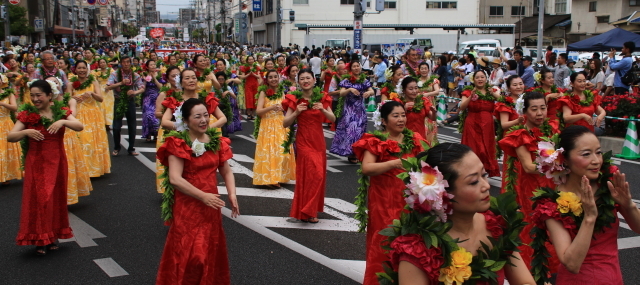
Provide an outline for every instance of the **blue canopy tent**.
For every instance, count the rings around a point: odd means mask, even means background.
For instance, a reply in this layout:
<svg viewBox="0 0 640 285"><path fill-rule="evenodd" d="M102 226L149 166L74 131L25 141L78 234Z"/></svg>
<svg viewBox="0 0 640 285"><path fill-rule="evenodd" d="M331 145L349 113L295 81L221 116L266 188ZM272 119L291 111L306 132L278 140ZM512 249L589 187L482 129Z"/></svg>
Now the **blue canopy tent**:
<svg viewBox="0 0 640 285"><path fill-rule="evenodd" d="M620 28L616 28L607 32L569 45L568 44L567 51L609 51L613 48L619 51L622 47L624 42L633 41L636 45L636 51L640 51L640 35L625 30Z"/></svg>

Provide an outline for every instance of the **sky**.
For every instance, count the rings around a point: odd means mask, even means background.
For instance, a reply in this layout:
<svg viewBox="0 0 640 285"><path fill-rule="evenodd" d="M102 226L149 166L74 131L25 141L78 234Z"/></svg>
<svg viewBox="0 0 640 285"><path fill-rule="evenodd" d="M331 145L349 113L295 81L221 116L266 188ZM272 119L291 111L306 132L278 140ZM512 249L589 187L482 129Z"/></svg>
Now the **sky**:
<svg viewBox="0 0 640 285"><path fill-rule="evenodd" d="M177 15L179 8L188 8L189 6L189 1L164 0L156 0L156 10L160 12L163 18L167 15L173 16L177 17ZM170 17L173 18L175 17Z"/></svg>

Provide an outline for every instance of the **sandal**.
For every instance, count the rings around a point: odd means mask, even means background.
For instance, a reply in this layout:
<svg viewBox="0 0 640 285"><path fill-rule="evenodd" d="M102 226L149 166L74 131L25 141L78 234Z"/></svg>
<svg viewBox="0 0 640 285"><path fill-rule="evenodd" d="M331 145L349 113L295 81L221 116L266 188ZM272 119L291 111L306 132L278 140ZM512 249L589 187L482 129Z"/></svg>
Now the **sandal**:
<svg viewBox="0 0 640 285"><path fill-rule="evenodd" d="M46 249L48 251L57 251L59 248L57 244L53 243L52 243L48 245L47 244Z"/></svg>
<svg viewBox="0 0 640 285"><path fill-rule="evenodd" d="M137 156L140 154L134 151L130 151L132 152L128 152L128 155L133 156Z"/></svg>
<svg viewBox="0 0 640 285"><path fill-rule="evenodd" d="M319 219L315 217L312 217L312 218L300 220L303 222L310 223L314 224L319 223Z"/></svg>
<svg viewBox="0 0 640 285"><path fill-rule="evenodd" d="M46 255L46 250L45 246L36 246L35 254L39 256L43 256Z"/></svg>
<svg viewBox="0 0 640 285"><path fill-rule="evenodd" d="M119 152L119 150L113 150L112 152L112 156L118 156Z"/></svg>

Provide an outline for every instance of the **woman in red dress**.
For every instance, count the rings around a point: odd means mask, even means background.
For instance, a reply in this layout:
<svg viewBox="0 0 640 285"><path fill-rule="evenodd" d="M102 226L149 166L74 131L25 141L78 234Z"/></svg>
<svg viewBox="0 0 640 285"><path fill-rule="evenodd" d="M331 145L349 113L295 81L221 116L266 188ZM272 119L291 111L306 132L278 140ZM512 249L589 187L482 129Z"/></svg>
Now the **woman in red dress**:
<svg viewBox="0 0 640 285"><path fill-rule="evenodd" d="M255 60L253 56L248 56L246 59L246 64L240 68L240 74L237 76L242 80L244 80L245 102L247 118L250 120L254 119L256 106L256 95L258 92L258 88L262 83L261 69Z"/></svg>
<svg viewBox="0 0 640 285"><path fill-rule="evenodd" d="M417 81L414 77L405 77L401 82L403 98L396 97L393 100L403 104L406 111L406 127L415 133L418 133L424 139L427 135L427 131L425 123L425 119L428 118L434 122L437 110L434 108L429 99L419 92Z"/></svg>
<svg viewBox="0 0 640 285"><path fill-rule="evenodd" d="M499 99L494 110L494 115L500 124L500 130L497 131L496 142L503 138L505 134L509 131L511 127L522 124L524 122L524 118L519 115L515 108L516 102L520 96L523 96L524 90L524 84L521 78L517 75L512 75L507 78L506 85L508 88L508 96L505 96ZM506 181L506 163L508 159L508 155L506 153L503 157L502 182L501 193L505 192ZM517 165L520 162L516 161ZM520 167L516 167L517 170ZM499 152L497 156L499 157Z"/></svg>
<svg viewBox="0 0 640 285"><path fill-rule="evenodd" d="M323 91L325 92L329 92L329 88L334 75L338 74L337 73L335 69L335 60L334 58L330 58L326 60L326 67L322 72L320 78L321 82L323 82Z"/></svg>
<svg viewBox="0 0 640 285"><path fill-rule="evenodd" d="M493 116L495 106L494 102L501 98L499 91L491 92L487 84L487 74L483 71L478 71L469 75L474 85L469 86L461 93L462 99L459 109L461 111L466 111L466 117L459 127L462 128L462 136L461 143L470 147L483 163L490 177L500 176L499 168L496 157L496 151L495 130Z"/></svg>
<svg viewBox="0 0 640 285"><path fill-rule="evenodd" d="M224 181L231 206L231 216L236 217L240 214L235 192L235 182L232 170L227 161L233 156L228 138L223 138L215 129L209 128L210 117L204 102L198 99L188 99L179 109L184 119L183 125L187 130L180 132L171 132L156 153L163 165L168 165L169 182L174 189L167 189L163 196L163 214L169 212L165 217L171 224L160 263L156 284L230 284L230 276L225 236L222 224L221 208L225 206L225 202L220 198L217 185L216 172L220 173Z"/></svg>
<svg viewBox="0 0 640 285"><path fill-rule="evenodd" d="M554 73L545 67L544 66L540 72L540 78L538 82L540 86L536 88L531 88L526 92L533 91L538 92L544 94L547 104L547 116L550 120L549 121L550 124L554 129L561 130L561 125L560 120L562 109L558 99L564 95L564 90L557 88L554 83Z"/></svg>
<svg viewBox="0 0 640 285"><path fill-rule="evenodd" d="M282 104L287 112L283 122L285 128L291 127L297 120L298 130L295 136L296 144L296 183L290 216L303 222L318 223L317 213L323 211L326 179L326 147L322 124L325 117L331 122L335 122L335 116L331 109L331 98L319 88L314 88L315 84L314 73L309 69L303 69L298 75L298 81L301 91L295 91L287 94ZM292 144L290 139L284 143Z"/></svg>
<svg viewBox="0 0 640 285"><path fill-rule="evenodd" d="M533 219L537 228L541 229L533 239L548 237L552 241L561 264L556 279L556 284L623 284L618 255L618 237L619 221L618 217L620 213L631 230L640 234L640 212L633 200L625 177L610 160L610 153L603 155L597 137L584 126L570 126L561 132L559 145L564 151L559 155L563 157L564 164L569 171L564 182L553 189L540 189L541 194L536 194ZM533 259L544 253L537 251Z"/></svg>
<svg viewBox="0 0 640 285"><path fill-rule="evenodd" d="M587 82L585 72L577 72L570 76L571 85L573 88L572 93L562 97L558 100L562 107L563 119L566 126L577 125L585 126L594 133L594 125L599 126L606 116L606 111L600 106L601 100L601 96L591 91L586 89ZM597 114L597 119L593 118L593 114Z"/></svg>
<svg viewBox="0 0 640 285"><path fill-rule="evenodd" d="M23 105L22 110L17 116L16 124L7 137L8 142L17 142L24 139L27 147L22 149L26 154L24 165L25 172L19 232L16 241L18 245L36 245L36 254L45 255L47 251L57 250L56 240L72 238L73 234L69 224L67 208L67 179L68 171L64 145L65 128L69 128L75 131L83 131L83 125L71 115L71 111L65 107L63 102L53 100L52 86L46 80L39 80L30 85L30 99L34 105Z"/></svg>
<svg viewBox="0 0 640 285"><path fill-rule="evenodd" d="M358 160L362 161L362 174L369 177L369 189L362 189L367 191L369 221L367 225L366 254L366 267L364 284L379 284L375 273L383 271L382 263L388 259L383 250L380 243L386 238L378 232L387 227L395 219L399 218L401 212L405 205L403 191L405 184L396 176L404 171L400 158L414 157L423 150L422 143L427 143L420 134L405 127L408 119L401 103L393 101L382 104L380 108L380 115L384 132L365 133L362 138L353 144L353 150ZM424 118L421 123L424 129Z"/></svg>
<svg viewBox="0 0 640 285"><path fill-rule="evenodd" d="M517 194L516 201L521 206L520 210L524 215L524 221L528 223L520 233L520 238L524 244L519 247L523 261L526 265L530 267L533 250L529 245L532 240L529 234L532 227L531 219L533 194L538 187L554 187L553 180L540 174L534 161L538 150L538 143L545 137L550 137L557 132L547 121L547 111L544 94L536 92L531 92L524 95L523 113L526 119L525 126L515 126L498 142L500 147L509 158L505 162L505 174L503 180L509 182L503 189L509 189ZM556 255L552 254L549 266L552 270L552 274L556 272L559 263ZM553 252L552 244L546 244L548 248Z"/></svg>

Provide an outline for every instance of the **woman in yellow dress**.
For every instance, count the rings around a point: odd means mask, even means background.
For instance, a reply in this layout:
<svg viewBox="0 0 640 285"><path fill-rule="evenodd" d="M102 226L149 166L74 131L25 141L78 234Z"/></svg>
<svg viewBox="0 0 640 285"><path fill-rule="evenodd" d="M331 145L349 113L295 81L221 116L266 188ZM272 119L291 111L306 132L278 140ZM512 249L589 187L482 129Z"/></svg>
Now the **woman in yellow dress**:
<svg viewBox="0 0 640 285"><path fill-rule="evenodd" d="M19 143L9 143L7 140L7 135L14 128L14 123L11 117L11 112L16 112L18 108L16 98L8 87L6 77L2 76L2 83L3 91L0 95L0 181L3 184L8 184L11 179L22 179L22 172L20 162L22 155L21 148Z"/></svg>
<svg viewBox="0 0 640 285"><path fill-rule="evenodd" d="M93 189L89 175L86 160L78 134L79 133L69 128L65 128L64 141L64 146L67 159L68 168L67 197L67 205L78 203L78 198L82 196L88 196ZM62 82L54 76L50 76L44 79L55 84L55 88L52 88L54 96L53 100L61 101L71 110L73 117L77 116L77 102L68 93L61 95Z"/></svg>
<svg viewBox="0 0 640 285"><path fill-rule="evenodd" d="M77 109L78 113L77 119L84 125L84 130L78 134L82 144L84 153L87 162L89 177L99 177L110 172L111 161L110 160L108 139L105 127L105 120L99 105L103 100L99 84L89 72L88 66L85 61L77 61L75 68L75 75L70 79L72 86L72 95L79 105Z"/></svg>
<svg viewBox="0 0 640 285"><path fill-rule="evenodd" d="M276 70L271 70L267 72L267 85L260 86L257 108L257 114L260 120L256 146L253 183L255 185L265 185L271 188L281 188L280 183L284 183L295 179L295 157L293 151L287 154L284 154L283 142L287 139L289 132L289 128L284 128L283 123L284 117L282 103L285 94L283 85L279 84L280 76Z"/></svg>
<svg viewBox="0 0 640 285"><path fill-rule="evenodd" d="M178 66L169 66L165 75L167 79L167 83L160 93L156 100L156 106L155 117L161 120L165 112L166 108L163 104L164 100L167 98L167 94L176 99L176 101L182 102L181 91L177 82L176 79L179 79L180 71ZM165 190L162 185L163 178L159 178L164 172L164 166L160 162L160 160L156 158L156 184L158 193L164 193ZM160 148L164 142L164 135L165 129L161 126L159 127L157 140L156 149Z"/></svg>
<svg viewBox="0 0 640 285"><path fill-rule="evenodd" d="M20 94L15 98L18 100L18 104L32 104L30 97L30 91L28 87L27 88L27 83L30 79L22 70L19 63L13 58L8 58L8 60L5 60L5 65L8 66L8 70L5 74L8 78L11 86L14 90L15 94ZM4 83L4 81L2 88L5 88Z"/></svg>
<svg viewBox="0 0 640 285"><path fill-rule="evenodd" d="M102 58L98 60L98 64L99 68L91 72L97 80L100 86L100 89L102 93L103 99L101 103L101 108L104 114L105 118L105 123L108 128L112 125L114 114L114 100L113 90L107 90L105 89L109 77L113 71L108 65L106 59Z"/></svg>

